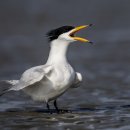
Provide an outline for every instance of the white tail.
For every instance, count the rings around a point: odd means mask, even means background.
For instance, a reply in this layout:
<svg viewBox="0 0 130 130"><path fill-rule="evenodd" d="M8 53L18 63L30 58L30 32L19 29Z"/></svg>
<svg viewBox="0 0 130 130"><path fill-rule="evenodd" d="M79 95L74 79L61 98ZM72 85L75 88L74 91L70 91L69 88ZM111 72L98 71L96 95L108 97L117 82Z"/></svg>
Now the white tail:
<svg viewBox="0 0 130 130"><path fill-rule="evenodd" d="M12 87L17 84L19 80L1 80L0 82L6 83L10 85L10 87L3 90L2 91L1 93L0 91L0 96L4 95L5 93L9 92Z"/></svg>
<svg viewBox="0 0 130 130"><path fill-rule="evenodd" d="M19 80L4 80L2 81L11 85L16 85L17 84Z"/></svg>

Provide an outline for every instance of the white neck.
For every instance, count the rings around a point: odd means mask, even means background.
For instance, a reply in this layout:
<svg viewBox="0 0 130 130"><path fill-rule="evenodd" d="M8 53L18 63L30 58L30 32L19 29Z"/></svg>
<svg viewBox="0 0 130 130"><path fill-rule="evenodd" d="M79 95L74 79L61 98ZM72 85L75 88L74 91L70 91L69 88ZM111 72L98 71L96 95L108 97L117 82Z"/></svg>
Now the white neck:
<svg viewBox="0 0 130 130"><path fill-rule="evenodd" d="M67 60L66 55L69 43L69 42L63 40L57 39L51 42L51 47L49 55L47 62L47 64L48 64L63 63L64 61L64 63L68 61Z"/></svg>

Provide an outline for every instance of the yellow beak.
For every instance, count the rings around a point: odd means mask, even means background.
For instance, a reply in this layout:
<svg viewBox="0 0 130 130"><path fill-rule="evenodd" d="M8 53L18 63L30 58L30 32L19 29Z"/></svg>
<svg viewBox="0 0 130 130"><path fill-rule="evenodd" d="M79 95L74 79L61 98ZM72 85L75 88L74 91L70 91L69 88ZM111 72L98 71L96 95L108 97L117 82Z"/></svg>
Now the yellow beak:
<svg viewBox="0 0 130 130"><path fill-rule="evenodd" d="M70 34L70 37L74 39L75 40L83 42L90 42L90 41L84 38L78 37L73 35L80 30L88 27L92 25L93 24L88 24L90 25L86 25L75 27Z"/></svg>

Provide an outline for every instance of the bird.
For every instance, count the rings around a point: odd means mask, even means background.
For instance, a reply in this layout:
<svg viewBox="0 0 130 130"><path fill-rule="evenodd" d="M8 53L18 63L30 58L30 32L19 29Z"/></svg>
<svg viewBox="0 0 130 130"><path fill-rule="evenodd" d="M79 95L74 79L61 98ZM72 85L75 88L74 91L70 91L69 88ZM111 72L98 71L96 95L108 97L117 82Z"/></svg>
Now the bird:
<svg viewBox="0 0 130 130"><path fill-rule="evenodd" d="M50 44L50 50L48 58L45 64L43 65L36 66L29 69L24 72L19 80L3 80L11 86L7 89L3 90L1 94L0 95L1 96L10 91L17 91L22 90L34 100L36 101L45 102L47 107L47 109L51 114L51 111L49 103L51 101L53 101L54 107L58 114L60 111L57 104L57 98L61 96L63 94L70 88L74 88L80 85L82 81L82 77L81 73L75 71L74 69L69 63L67 59L67 54L68 46L73 42L77 41L91 43L88 39L82 38L75 35L75 33L81 30L82 29L87 28L93 24L87 24L89 25L75 26L64 26L54 29L50 30L46 35Z"/></svg>

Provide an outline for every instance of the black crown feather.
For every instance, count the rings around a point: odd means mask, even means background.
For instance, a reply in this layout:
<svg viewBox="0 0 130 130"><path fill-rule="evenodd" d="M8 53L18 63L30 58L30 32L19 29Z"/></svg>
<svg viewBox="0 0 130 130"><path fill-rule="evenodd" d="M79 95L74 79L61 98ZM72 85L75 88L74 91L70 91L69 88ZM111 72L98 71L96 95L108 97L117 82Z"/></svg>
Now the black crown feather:
<svg viewBox="0 0 130 130"><path fill-rule="evenodd" d="M60 35L71 30L75 28L76 27L70 26L64 26L60 27L56 29L54 29L48 32L47 35L47 36L50 42L51 41L57 39L59 35Z"/></svg>

